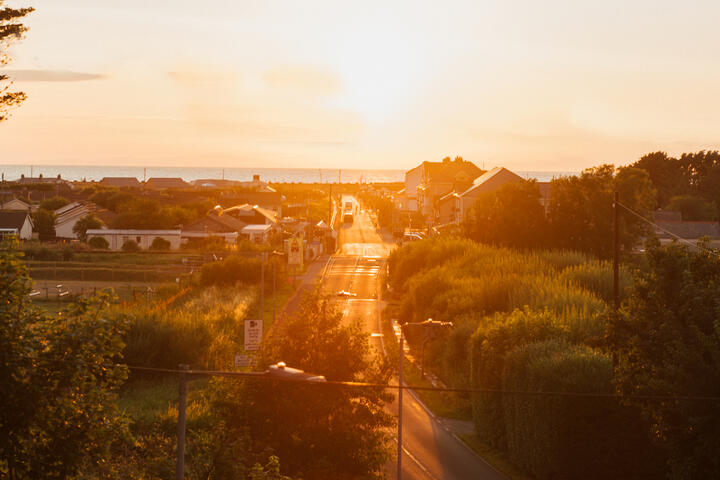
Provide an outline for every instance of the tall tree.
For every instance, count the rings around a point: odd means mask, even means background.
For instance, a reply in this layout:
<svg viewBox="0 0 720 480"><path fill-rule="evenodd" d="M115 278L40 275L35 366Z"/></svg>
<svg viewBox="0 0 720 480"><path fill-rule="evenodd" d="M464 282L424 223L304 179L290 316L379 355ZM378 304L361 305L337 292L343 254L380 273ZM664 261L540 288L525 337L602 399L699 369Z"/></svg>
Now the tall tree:
<svg viewBox="0 0 720 480"><path fill-rule="evenodd" d="M649 270L637 278L632 293L617 319L611 318L608 328L608 339L613 350L617 352L616 379L620 392L629 395L651 395L720 397L720 258L717 251L703 250L694 252L678 244L662 247L657 244L648 248ZM667 451L671 478L720 478L720 400L633 400L628 401L638 405L652 422L658 440Z"/></svg>
<svg viewBox="0 0 720 480"><path fill-rule="evenodd" d="M4 6L6 0L0 0L0 67L9 63L10 58L7 52L7 48L11 43L20 39L28 28L18 21L34 10L33 8L26 8L16 9ZM25 93L17 91L10 91L10 87L3 82L8 80L8 76L0 74L0 122L8 118L8 112L11 107L16 106L23 102L26 97Z"/></svg>
<svg viewBox="0 0 720 480"><path fill-rule="evenodd" d="M689 192L689 186L688 173L679 160L668 156L666 152L659 151L651 153L645 155L631 166L645 170L650 176L652 182L658 193L658 205L662 208L666 206L672 197L685 194Z"/></svg>

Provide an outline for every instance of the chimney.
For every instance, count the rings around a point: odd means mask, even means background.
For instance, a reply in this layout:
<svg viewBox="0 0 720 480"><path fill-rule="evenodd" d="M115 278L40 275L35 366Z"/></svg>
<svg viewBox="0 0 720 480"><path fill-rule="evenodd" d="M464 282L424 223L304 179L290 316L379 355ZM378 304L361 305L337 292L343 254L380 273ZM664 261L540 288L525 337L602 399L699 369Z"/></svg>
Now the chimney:
<svg viewBox="0 0 720 480"><path fill-rule="evenodd" d="M38 178L42 179L43 178L43 174L41 173L40 173Z"/></svg>
<svg viewBox="0 0 720 480"><path fill-rule="evenodd" d="M254 174L253 177L253 182L260 182L260 175L258 174Z"/></svg>

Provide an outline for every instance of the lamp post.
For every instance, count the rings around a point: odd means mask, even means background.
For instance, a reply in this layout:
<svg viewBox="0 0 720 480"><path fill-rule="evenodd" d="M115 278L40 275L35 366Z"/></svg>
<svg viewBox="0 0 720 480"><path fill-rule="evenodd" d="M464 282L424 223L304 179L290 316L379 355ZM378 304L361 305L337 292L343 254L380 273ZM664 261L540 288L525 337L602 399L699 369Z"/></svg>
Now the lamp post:
<svg viewBox="0 0 720 480"><path fill-rule="evenodd" d="M399 342L400 348L399 362L398 401L398 429L397 438L398 442L397 479L400 480L402 477L402 428L403 398L403 385L404 381L403 376L404 350L404 333L403 328L408 325L420 326L426 329L433 330L453 327L453 322L447 322L435 321L429 318L425 321L421 322L408 322L400 326L400 338ZM423 354L424 348L425 343L423 343Z"/></svg>

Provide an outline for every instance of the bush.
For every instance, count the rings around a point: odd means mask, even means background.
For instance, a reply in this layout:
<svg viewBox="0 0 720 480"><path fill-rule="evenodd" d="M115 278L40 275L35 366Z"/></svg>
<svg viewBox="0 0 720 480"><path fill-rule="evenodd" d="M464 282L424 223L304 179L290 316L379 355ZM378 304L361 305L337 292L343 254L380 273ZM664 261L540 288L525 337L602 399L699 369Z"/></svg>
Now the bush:
<svg viewBox="0 0 720 480"><path fill-rule="evenodd" d="M156 250L165 251L169 250L171 245L170 241L160 237L155 237L152 242L150 248L152 250Z"/></svg>
<svg viewBox="0 0 720 480"><path fill-rule="evenodd" d="M642 424L636 411L620 406L616 397L509 394L503 398L503 415L507 437L507 451L514 461L540 479L571 478L599 479L614 478L656 478L659 473L647 426ZM503 388L510 391L535 392L579 392L591 394L609 394L614 392L612 360L586 347L573 345L561 340L553 339L518 347L509 352L504 358Z"/></svg>
<svg viewBox="0 0 720 480"><path fill-rule="evenodd" d="M93 237L88 241L88 245L96 249L108 249L109 247L109 242L103 237Z"/></svg>
<svg viewBox="0 0 720 480"><path fill-rule="evenodd" d="M123 251L128 252L135 252L140 251L140 247L139 246L135 241L131 240L126 240L123 244L121 248Z"/></svg>
<svg viewBox="0 0 720 480"><path fill-rule="evenodd" d="M212 285L227 286L239 283L254 284L260 282L261 268L261 260L257 258L248 258L236 255L231 255L224 260L203 265L200 272L200 283L207 286Z"/></svg>

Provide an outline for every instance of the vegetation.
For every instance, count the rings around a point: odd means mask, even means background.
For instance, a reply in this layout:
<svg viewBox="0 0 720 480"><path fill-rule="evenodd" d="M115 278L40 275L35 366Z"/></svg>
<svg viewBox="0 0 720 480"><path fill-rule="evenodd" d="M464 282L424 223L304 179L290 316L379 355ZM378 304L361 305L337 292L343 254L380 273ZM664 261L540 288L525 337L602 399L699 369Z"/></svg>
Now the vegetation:
<svg viewBox="0 0 720 480"><path fill-rule="evenodd" d="M166 251L170 250L171 245L170 241L167 240L161 237L155 237L152 242L150 248L151 250Z"/></svg>
<svg viewBox="0 0 720 480"><path fill-rule="evenodd" d="M617 354L616 380L619 390L626 395L662 395L720 397L720 258L717 252L705 248L694 252L683 246L673 245L662 248L656 245L647 250L649 269L638 277L634 290L616 320L611 321L608 334L611 350ZM720 449L720 401L677 400L651 401L628 398L628 403L637 406L651 423L660 443L669 459L668 464L671 478L714 478L720 476L720 460L716 454Z"/></svg>
<svg viewBox="0 0 720 480"><path fill-rule="evenodd" d="M427 318L454 321L452 332L428 340L425 364L446 383L456 387L472 387L489 392L469 397L479 437L483 441L505 452L511 460L539 478L610 478L628 475L634 478L654 478L663 459L653 445L650 426L642 420L635 407L622 405L616 398L587 398L489 393L496 391L529 391L576 392L610 394L614 389L613 366L605 338L608 311L605 299L612 297L612 265L575 252L563 251L521 252L484 246L465 239L439 238L412 243L394 252L389 259L391 292L402 299L398 313L400 321L421 321ZM426 337L408 328L406 336L416 349ZM629 294L631 282L630 274L623 270L621 289L624 298Z"/></svg>
<svg viewBox="0 0 720 480"><path fill-rule="evenodd" d="M28 29L20 22L21 19L34 10L33 8L24 8L16 9L4 6L6 0L0 0L0 67L9 63L10 59L6 49L9 44L20 39ZM6 80L8 80L8 76L0 74L0 122L7 120L9 109L22 103L26 98L25 93L16 91L9 91L9 86L1 84Z"/></svg>
<svg viewBox="0 0 720 480"><path fill-rule="evenodd" d="M39 241L50 241L55 239L56 235L55 227L56 217L53 211L41 209L39 209L32 214L35 230L38 233Z"/></svg>
<svg viewBox="0 0 720 480"><path fill-rule="evenodd" d="M93 248L104 250L108 249L109 247L109 242L103 237L93 237L88 241L88 245Z"/></svg>
<svg viewBox="0 0 720 480"><path fill-rule="evenodd" d="M121 248L123 252L136 252L140 251L140 247L136 241L128 239L122 244Z"/></svg>
<svg viewBox="0 0 720 480"><path fill-rule="evenodd" d="M106 458L109 444L124 433L124 424L115 402L117 389L127 376L124 368L106 366L117 361L122 348L123 323L103 318L100 313L106 304L105 299L73 304L59 315L48 315L34 307L29 300L31 281L13 249L0 252L0 382L3 386L3 407L0 411L0 473L10 478L64 478L74 475L82 465L100 463Z"/></svg>
<svg viewBox="0 0 720 480"><path fill-rule="evenodd" d="M72 231L81 241L85 241L87 237L87 230L93 229L97 229L101 228L103 224L97 217L92 214L89 214L77 221L73 227Z"/></svg>
<svg viewBox="0 0 720 480"><path fill-rule="evenodd" d="M39 208L45 210L54 211L60 208L69 204L71 202L67 198L56 196L46 200L43 200L40 204Z"/></svg>

